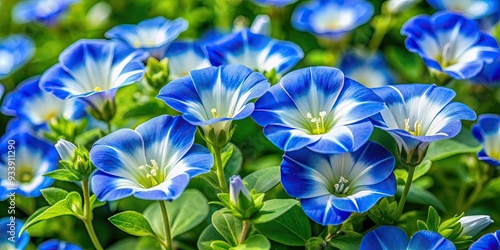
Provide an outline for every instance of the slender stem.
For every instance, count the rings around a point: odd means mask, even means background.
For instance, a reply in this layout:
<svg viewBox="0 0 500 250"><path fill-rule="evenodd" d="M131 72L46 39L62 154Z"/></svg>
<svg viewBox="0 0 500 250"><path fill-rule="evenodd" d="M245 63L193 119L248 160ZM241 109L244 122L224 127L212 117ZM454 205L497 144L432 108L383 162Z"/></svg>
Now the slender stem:
<svg viewBox="0 0 500 250"><path fill-rule="evenodd" d="M82 185L84 200L84 212L83 221L90 238L93 244L95 249L99 250L103 250L103 248L100 243L94 229L92 222L93 217L92 210L90 206L90 202L89 189L88 187L89 183L88 178L82 181Z"/></svg>
<svg viewBox="0 0 500 250"><path fill-rule="evenodd" d="M413 176L415 171L415 166L408 166L409 170L408 171L408 175L403 192L394 216L394 221L397 221L400 217L402 213L406 200L408 194L413 180Z"/></svg>
<svg viewBox="0 0 500 250"><path fill-rule="evenodd" d="M162 215L164 227L165 234L164 237L165 237L166 249L169 250L173 250L171 233L170 228L170 226L167 212L166 207L164 201L159 201L159 203ZM165 247L165 244L163 244L164 245Z"/></svg>
<svg viewBox="0 0 500 250"><path fill-rule="evenodd" d="M215 161L217 177L218 177L219 187L222 193L228 193L228 188L226 183L222 160L221 153L222 155L222 147L218 146L214 146L213 149Z"/></svg>
<svg viewBox="0 0 500 250"><path fill-rule="evenodd" d="M376 51L380 45L387 32L388 32L391 20L391 15L384 15L386 16L381 16L380 20L381 24L376 27L372 38L369 43L368 48L372 51Z"/></svg>
<svg viewBox="0 0 500 250"><path fill-rule="evenodd" d="M108 121L107 124L108 133L109 135L112 131L112 126L111 121Z"/></svg>
<svg viewBox="0 0 500 250"><path fill-rule="evenodd" d="M243 226L241 235L238 243L240 244L238 245L241 245L245 239L249 229L251 225L250 221L246 220L243 221Z"/></svg>

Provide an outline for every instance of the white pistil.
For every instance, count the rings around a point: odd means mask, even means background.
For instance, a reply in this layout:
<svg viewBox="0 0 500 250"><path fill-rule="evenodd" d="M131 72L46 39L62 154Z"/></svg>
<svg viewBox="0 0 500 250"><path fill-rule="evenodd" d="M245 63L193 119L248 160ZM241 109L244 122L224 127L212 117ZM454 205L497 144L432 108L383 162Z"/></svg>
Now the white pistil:
<svg viewBox="0 0 500 250"><path fill-rule="evenodd" d="M308 112L306 115L307 118L310 119L311 122L314 123L316 128L313 129L313 133L316 134L323 134L326 132L325 123L325 118L327 114L326 111L322 111L320 112L319 113L319 117L313 117L311 113Z"/></svg>
<svg viewBox="0 0 500 250"><path fill-rule="evenodd" d="M341 194L345 194L349 190L349 186L346 186L346 185L349 181L345 178L342 176L341 176L338 183L334 185L335 191L336 193Z"/></svg>
<svg viewBox="0 0 500 250"><path fill-rule="evenodd" d="M443 49L441 61L441 65L442 67L446 67L448 66L448 62L450 61L452 53L451 48L452 50L452 46L451 42L448 42L444 45Z"/></svg>
<svg viewBox="0 0 500 250"><path fill-rule="evenodd" d="M405 131L406 131L415 136L419 136L422 135L422 122L419 122L417 119L415 122L413 126L413 129L415 130L412 131L409 124L410 124L410 119L405 119Z"/></svg>

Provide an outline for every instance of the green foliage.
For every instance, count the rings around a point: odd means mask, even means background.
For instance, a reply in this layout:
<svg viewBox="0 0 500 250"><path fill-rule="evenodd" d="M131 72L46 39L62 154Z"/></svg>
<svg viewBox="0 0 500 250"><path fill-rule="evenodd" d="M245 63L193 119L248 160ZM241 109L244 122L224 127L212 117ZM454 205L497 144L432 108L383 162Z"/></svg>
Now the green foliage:
<svg viewBox="0 0 500 250"><path fill-rule="evenodd" d="M118 228L127 233L132 235L139 236L147 236L156 237L155 233L151 227L147 219L141 214L137 212L131 211L127 211L116 214L109 218L109 221Z"/></svg>
<svg viewBox="0 0 500 250"><path fill-rule="evenodd" d="M265 201L262 207L256 215L252 219L251 217L251 222L255 224L265 223L273 220L284 213L289 210L296 205L299 201L292 199L274 199L272 200Z"/></svg>
<svg viewBox="0 0 500 250"><path fill-rule="evenodd" d="M250 174L243 179L248 189L250 190L254 189L257 193L264 193L268 191L280 183L280 166L275 167L270 167L256 171Z"/></svg>
<svg viewBox="0 0 500 250"><path fill-rule="evenodd" d="M215 228L219 233L226 241L228 243L232 246L238 246L239 239L241 238L241 234L243 227L243 222L229 213L228 214L226 209L222 209L215 212L212 216L212 223Z"/></svg>

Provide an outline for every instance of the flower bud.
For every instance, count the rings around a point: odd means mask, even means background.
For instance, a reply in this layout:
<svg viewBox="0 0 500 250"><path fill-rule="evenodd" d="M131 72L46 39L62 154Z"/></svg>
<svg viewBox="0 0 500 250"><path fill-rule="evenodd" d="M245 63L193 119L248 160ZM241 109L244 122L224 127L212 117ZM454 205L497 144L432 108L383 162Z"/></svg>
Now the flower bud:
<svg viewBox="0 0 500 250"><path fill-rule="evenodd" d="M459 220L463 228L463 231L461 232L460 236L469 236L473 237L493 222L493 220L491 220L490 216L486 215L476 215L474 216L465 216L460 219Z"/></svg>
<svg viewBox="0 0 500 250"><path fill-rule="evenodd" d="M248 190L238 175L235 175L230 178L230 200L233 205L237 206L240 198L240 194L242 194L250 201L252 200L251 196Z"/></svg>
<svg viewBox="0 0 500 250"><path fill-rule="evenodd" d="M77 148L73 143L63 139L60 139L55 145L56 149L58 152L61 159L61 160L71 162L74 156L75 152L75 151Z"/></svg>

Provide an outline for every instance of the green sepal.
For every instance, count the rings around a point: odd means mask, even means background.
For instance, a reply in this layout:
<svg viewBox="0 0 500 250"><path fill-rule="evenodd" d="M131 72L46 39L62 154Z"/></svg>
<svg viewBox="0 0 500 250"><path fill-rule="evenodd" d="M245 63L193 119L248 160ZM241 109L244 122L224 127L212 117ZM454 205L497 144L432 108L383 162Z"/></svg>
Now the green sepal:
<svg viewBox="0 0 500 250"><path fill-rule="evenodd" d="M168 65L169 63L168 58L165 58L160 61L153 57L149 57L147 61L147 69L145 74L145 78L149 86L154 89L157 90L161 89L162 87L166 85L169 80L169 74Z"/></svg>

